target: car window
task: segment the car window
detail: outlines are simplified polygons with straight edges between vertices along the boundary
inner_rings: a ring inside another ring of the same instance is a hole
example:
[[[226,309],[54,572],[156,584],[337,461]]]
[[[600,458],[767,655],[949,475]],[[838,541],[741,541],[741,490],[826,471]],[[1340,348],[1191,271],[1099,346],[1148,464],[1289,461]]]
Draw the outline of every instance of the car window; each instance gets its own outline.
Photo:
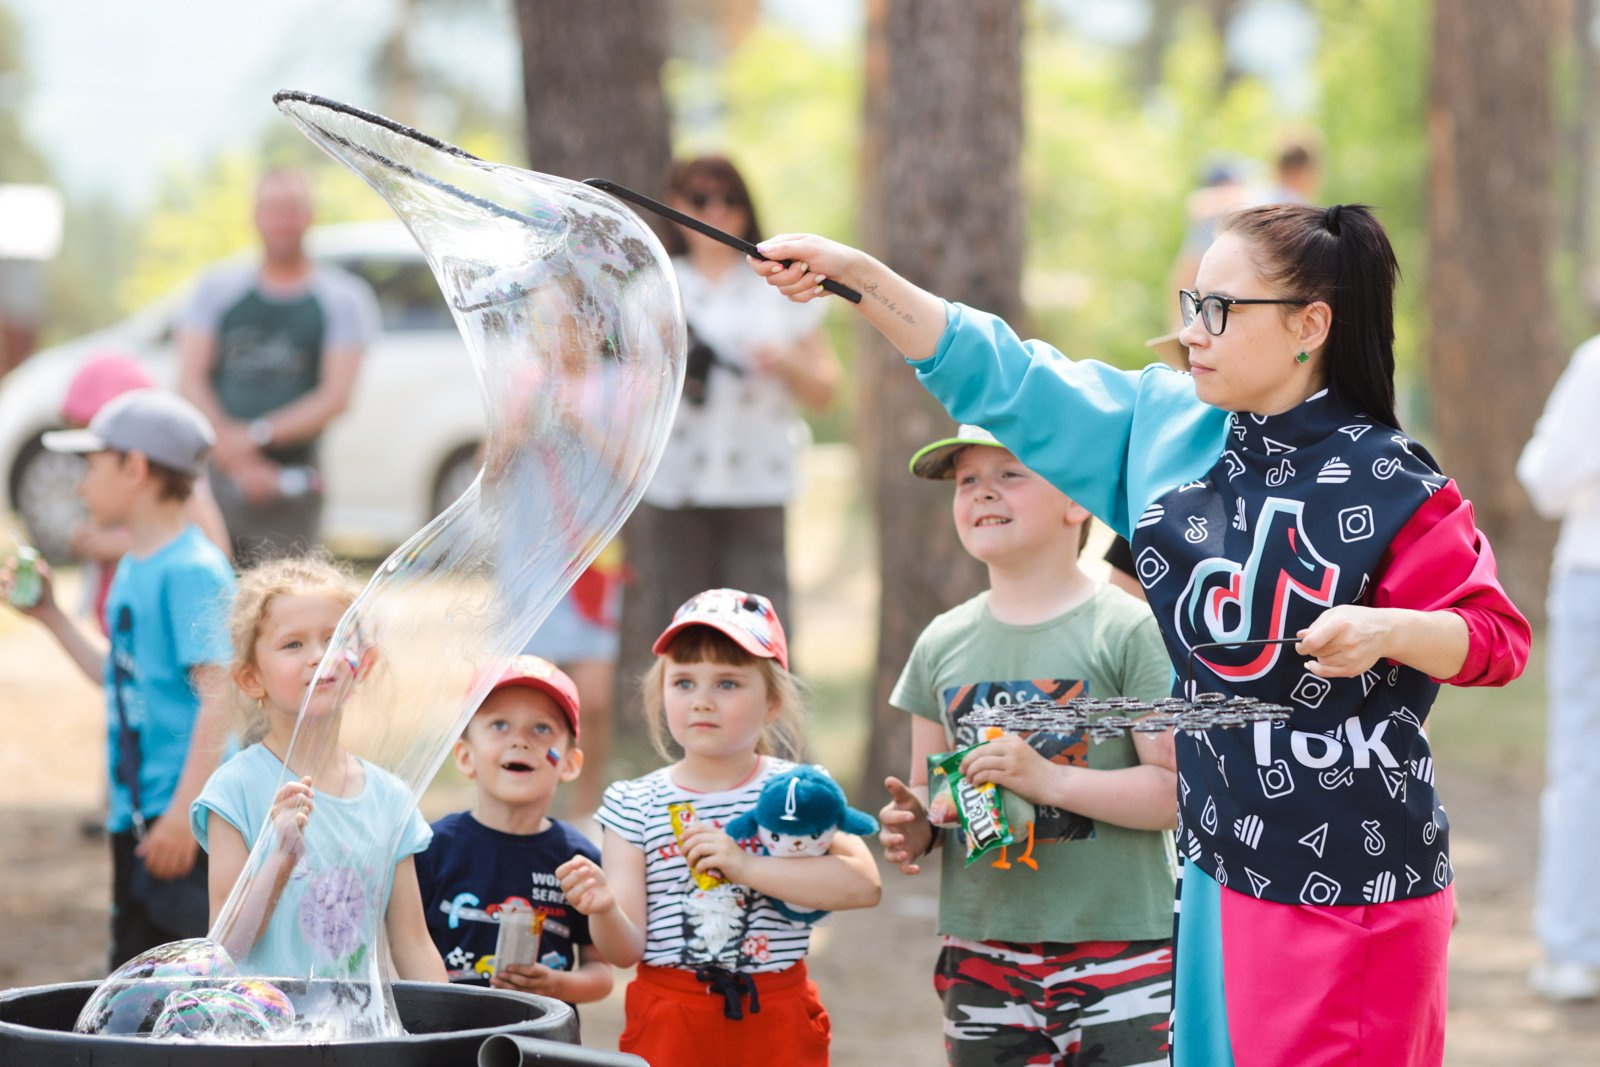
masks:
[[[363,278],[372,286],[379,304],[383,327],[386,331],[453,330],[454,325],[443,297],[431,272],[424,262],[390,259],[350,259],[338,262],[340,267]]]

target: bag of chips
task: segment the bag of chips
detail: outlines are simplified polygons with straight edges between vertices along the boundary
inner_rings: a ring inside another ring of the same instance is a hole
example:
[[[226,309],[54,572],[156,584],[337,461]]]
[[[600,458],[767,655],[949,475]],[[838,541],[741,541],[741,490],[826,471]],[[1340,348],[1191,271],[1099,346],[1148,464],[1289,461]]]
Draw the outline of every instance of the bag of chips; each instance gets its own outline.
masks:
[[[1011,844],[1015,839],[1005,812],[1000,790],[992,783],[977,786],[959,770],[963,760],[977,745],[951,753],[929,756],[929,808],[933,811],[936,796],[945,795],[954,807],[965,848],[966,865],[970,865],[980,856],[995,848]]]

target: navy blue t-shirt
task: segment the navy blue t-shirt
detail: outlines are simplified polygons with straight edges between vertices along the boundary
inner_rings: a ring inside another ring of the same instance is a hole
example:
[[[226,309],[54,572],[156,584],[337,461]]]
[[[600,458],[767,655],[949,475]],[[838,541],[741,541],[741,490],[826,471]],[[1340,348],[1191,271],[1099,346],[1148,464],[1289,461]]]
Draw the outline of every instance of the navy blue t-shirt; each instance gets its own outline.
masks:
[[[429,932],[445,961],[451,980],[486,982],[493,972],[500,913],[508,902],[521,902],[545,914],[537,960],[555,970],[573,970],[577,964],[576,946],[592,944],[586,918],[567,902],[553,871],[580,853],[599,864],[601,855],[593,843],[569,825],[552,818],[549,830],[529,835],[510,834],[486,827],[465,811],[435,821],[431,846],[414,858]]]

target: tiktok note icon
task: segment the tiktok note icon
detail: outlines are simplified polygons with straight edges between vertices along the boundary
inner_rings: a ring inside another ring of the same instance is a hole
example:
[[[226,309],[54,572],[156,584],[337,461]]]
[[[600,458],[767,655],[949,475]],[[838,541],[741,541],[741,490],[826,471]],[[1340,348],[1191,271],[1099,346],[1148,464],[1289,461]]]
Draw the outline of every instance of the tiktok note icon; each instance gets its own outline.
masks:
[[[1386,846],[1385,840],[1379,831],[1382,824],[1377,820],[1365,820],[1361,824],[1364,834],[1363,846],[1367,854],[1375,857],[1382,854]]]

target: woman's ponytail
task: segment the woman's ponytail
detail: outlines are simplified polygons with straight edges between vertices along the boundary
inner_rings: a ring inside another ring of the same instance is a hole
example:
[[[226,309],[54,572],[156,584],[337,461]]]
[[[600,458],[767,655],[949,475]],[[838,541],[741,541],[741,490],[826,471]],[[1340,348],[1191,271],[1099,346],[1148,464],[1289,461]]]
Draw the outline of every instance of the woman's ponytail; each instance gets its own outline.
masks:
[[[1334,205],[1324,209],[1304,205],[1280,204],[1238,211],[1223,221],[1218,231],[1236,233],[1250,245],[1253,257],[1266,279],[1296,298],[1325,301],[1332,310],[1332,322],[1322,356],[1327,386],[1340,402],[1396,429],[1393,293],[1400,272],[1391,244],[1371,209],[1364,204]]]

